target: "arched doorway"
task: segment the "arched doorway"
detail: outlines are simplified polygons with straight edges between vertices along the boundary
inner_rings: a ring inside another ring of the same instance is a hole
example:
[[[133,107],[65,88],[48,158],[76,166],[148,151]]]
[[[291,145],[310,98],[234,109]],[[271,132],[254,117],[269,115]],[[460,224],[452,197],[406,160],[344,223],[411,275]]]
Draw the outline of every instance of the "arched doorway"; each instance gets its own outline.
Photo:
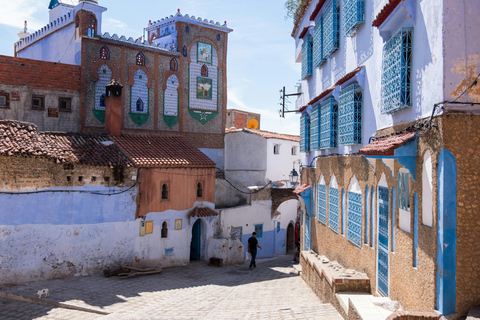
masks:
[[[295,245],[294,241],[295,235],[295,231],[293,222],[290,222],[287,228],[286,241],[286,245],[287,243],[286,249],[287,253],[295,249]]]
[[[192,228],[191,251],[190,249],[190,260],[201,260],[201,233],[202,235],[201,228],[201,220],[197,219]]]

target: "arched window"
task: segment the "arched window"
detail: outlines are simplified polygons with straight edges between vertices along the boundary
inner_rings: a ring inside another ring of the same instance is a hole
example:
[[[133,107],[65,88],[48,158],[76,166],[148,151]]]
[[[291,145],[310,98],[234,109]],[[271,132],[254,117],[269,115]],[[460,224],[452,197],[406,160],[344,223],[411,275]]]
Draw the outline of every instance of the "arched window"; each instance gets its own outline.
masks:
[[[206,64],[202,65],[201,70],[201,76],[208,77],[208,69],[206,65],[204,65]]]
[[[143,53],[139,52],[136,57],[136,65],[144,66],[145,64],[145,58]]]
[[[197,183],[197,198],[201,198],[203,195],[203,190],[202,183],[198,182],[200,183]]]
[[[136,103],[136,111],[139,112],[143,112],[144,110],[144,104],[141,98],[138,98],[137,102]]]
[[[109,60],[109,49],[105,46],[104,46],[100,48],[100,58],[105,60]]]
[[[173,71],[177,71],[178,69],[178,63],[176,59],[174,58],[173,57],[170,61],[170,70]]]
[[[162,199],[168,199],[168,188],[167,184],[163,184],[162,187]]]
[[[96,35],[97,22],[96,18],[93,14],[89,16],[88,23],[88,36],[93,37]]]
[[[162,224],[161,234],[161,238],[167,238],[168,232],[167,222],[165,220]]]

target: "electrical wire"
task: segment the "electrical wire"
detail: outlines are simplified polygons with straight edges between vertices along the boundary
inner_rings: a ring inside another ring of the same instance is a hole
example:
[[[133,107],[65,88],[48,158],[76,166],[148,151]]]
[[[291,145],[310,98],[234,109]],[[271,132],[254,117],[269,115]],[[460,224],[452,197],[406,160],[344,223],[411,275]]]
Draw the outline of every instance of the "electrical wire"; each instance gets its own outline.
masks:
[[[264,186],[258,189],[251,192],[246,192],[242,190],[241,190],[230,182],[229,180],[225,178],[225,172],[219,168],[217,166],[216,170],[220,171],[223,175],[223,180],[225,180],[231,187],[240,192],[244,194],[253,194],[257,193],[261,191],[273,183],[270,181]]]

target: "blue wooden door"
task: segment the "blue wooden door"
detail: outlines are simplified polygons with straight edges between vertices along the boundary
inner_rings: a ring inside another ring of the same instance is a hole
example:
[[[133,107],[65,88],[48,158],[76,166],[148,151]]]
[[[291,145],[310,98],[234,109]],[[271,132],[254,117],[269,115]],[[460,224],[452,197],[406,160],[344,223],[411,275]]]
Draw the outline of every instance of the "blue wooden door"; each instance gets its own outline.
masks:
[[[191,250],[190,253],[190,260],[200,260],[201,258],[201,221],[199,218],[194,224],[192,230]]]
[[[389,243],[388,222],[389,192],[388,188],[382,187],[378,187],[378,237],[377,247],[378,259],[377,282],[378,292],[384,296],[388,296],[389,290]]]

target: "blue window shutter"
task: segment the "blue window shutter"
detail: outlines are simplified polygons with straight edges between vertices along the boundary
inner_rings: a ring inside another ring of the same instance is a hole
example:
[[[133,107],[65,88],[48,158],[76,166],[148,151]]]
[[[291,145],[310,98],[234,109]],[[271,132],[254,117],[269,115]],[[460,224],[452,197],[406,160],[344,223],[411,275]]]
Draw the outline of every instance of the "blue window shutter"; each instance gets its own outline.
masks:
[[[325,59],[331,56],[334,52],[338,50],[339,46],[339,9],[337,6],[337,0],[332,0],[326,8],[325,12],[323,16],[323,58]]]
[[[344,30],[344,36],[353,36],[359,26],[363,24],[365,20],[365,0],[343,0],[343,6],[344,24],[343,22]]]
[[[362,195],[357,193],[351,192],[347,192],[347,239],[356,245],[361,248],[362,226]]]
[[[310,36],[306,36],[303,40],[302,49],[302,64],[301,75],[301,79],[304,80],[308,79],[312,74],[313,69],[312,66],[313,61],[311,60],[313,59],[312,55],[312,39]]]
[[[326,185],[323,185],[319,184],[318,187],[318,199],[317,203],[318,207],[318,220],[324,224],[326,225],[327,224],[326,213],[326,207],[327,209],[326,202]]]
[[[334,188],[330,187],[329,190],[329,225],[330,229],[337,233],[339,232],[339,192],[337,188]]]
[[[339,115],[339,145],[353,145],[362,143],[362,94],[361,87],[356,84],[351,84],[340,92]]]
[[[320,128],[321,114],[320,105],[317,105],[312,108],[312,111],[310,117],[310,151],[317,150],[321,149],[320,148]]]
[[[308,114],[304,113],[301,117],[300,130],[300,151],[303,152],[308,152],[310,151],[309,146],[310,148],[310,118]]]
[[[320,142],[320,148],[323,149],[329,148],[333,148],[337,147],[338,135],[337,136],[338,120],[338,106],[334,98],[330,97],[321,103],[321,111]]]

